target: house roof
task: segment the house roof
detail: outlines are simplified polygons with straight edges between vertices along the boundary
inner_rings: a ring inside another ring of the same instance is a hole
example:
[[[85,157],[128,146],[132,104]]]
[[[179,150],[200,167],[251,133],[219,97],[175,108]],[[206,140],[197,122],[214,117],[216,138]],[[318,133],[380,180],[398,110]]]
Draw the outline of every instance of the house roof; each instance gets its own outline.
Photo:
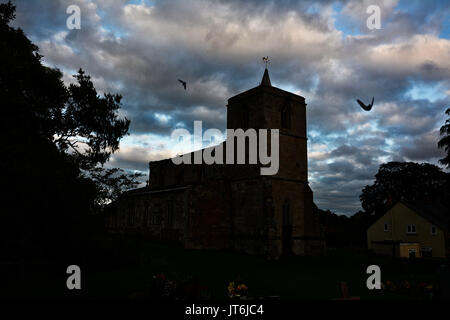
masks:
[[[272,86],[269,74],[267,69],[265,69],[262,79],[259,85],[255,87],[245,91],[237,94],[238,95],[233,96],[228,99],[228,104],[234,101],[247,98],[248,97],[255,94],[260,94],[262,92],[285,97],[289,96],[292,99],[300,102],[306,105],[304,97],[298,95],[288,91]]]
[[[370,227],[374,224],[385,215],[390,210],[399,203],[401,203],[422,217],[436,226],[444,230],[447,230],[449,225],[450,210],[448,208],[438,201],[428,201],[424,200],[420,201],[416,201],[401,199],[390,206],[385,210],[384,214],[374,221],[369,227]]]
[[[430,222],[439,227],[446,230],[448,228],[450,213],[448,208],[438,201],[418,201],[404,200],[400,200],[400,202]]]

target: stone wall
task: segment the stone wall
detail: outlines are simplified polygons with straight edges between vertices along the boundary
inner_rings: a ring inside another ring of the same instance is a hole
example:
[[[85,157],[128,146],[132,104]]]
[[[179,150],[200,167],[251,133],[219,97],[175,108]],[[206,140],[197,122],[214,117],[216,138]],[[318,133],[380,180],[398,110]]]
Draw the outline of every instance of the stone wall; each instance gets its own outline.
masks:
[[[232,211],[233,233],[232,233],[235,250],[251,254],[264,254],[264,248],[263,244],[267,237],[266,222],[264,208],[264,198],[265,190],[264,179],[258,178],[249,180],[245,179],[231,182]]]
[[[186,225],[190,195],[190,188],[182,188],[160,192],[153,192],[146,188],[142,188],[137,192],[127,195],[118,201],[117,209],[110,218],[110,230],[114,232],[126,234],[139,234],[155,240],[174,243],[184,243],[184,239],[186,234]]]
[[[231,219],[230,212],[232,212],[231,205],[231,194],[229,184],[223,180],[211,180],[194,187],[190,195],[188,210],[187,229],[187,233],[185,243],[185,248],[206,249],[227,249],[232,247],[231,230]]]

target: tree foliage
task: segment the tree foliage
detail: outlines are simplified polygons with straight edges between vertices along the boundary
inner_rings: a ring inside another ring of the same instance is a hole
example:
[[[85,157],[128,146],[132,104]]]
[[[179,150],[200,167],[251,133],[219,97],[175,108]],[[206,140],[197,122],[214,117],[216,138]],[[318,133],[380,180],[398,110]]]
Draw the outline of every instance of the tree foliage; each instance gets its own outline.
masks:
[[[27,143],[34,139],[39,139],[54,144],[63,155],[66,161],[70,161],[80,170],[79,174],[85,177],[91,176],[90,171],[94,171],[96,178],[100,172],[108,173],[99,167],[107,162],[111,154],[118,149],[120,140],[128,132],[130,120],[119,117],[118,112],[121,105],[121,95],[106,93],[101,97],[97,92],[89,76],[81,69],[74,76],[77,81],[66,87],[62,80],[62,73],[58,70],[42,65],[39,50],[24,34],[22,30],[11,28],[8,24],[15,16],[15,8],[10,2],[0,6],[1,56],[0,87],[2,91],[2,99],[5,106],[2,110],[2,125],[5,135],[16,141],[13,148],[26,148]],[[136,179],[138,174],[127,175],[123,172],[121,176],[130,180],[122,186],[135,185],[131,180]],[[117,187],[113,185],[114,179],[107,184],[117,191]],[[98,189],[103,190],[103,183]],[[101,180],[105,182],[106,176]]]
[[[54,140],[60,149],[66,152],[73,151],[73,156],[82,169],[92,169],[99,165],[103,165],[109,158],[111,154],[118,149],[120,140],[128,131],[130,122],[127,118],[122,119],[118,118],[117,111],[120,107],[121,103],[121,95],[105,93],[103,98],[99,96],[89,76],[81,69],[75,77],[77,80],[77,84],[70,84],[67,93],[67,99],[64,105],[56,107],[51,114],[52,130],[52,135],[58,137]]]
[[[439,140],[438,145],[438,147],[444,149],[446,153],[446,156],[438,161],[442,164],[450,168],[450,118],[448,118],[445,122],[445,123],[440,129],[440,135],[443,137]],[[450,108],[448,108],[445,113],[450,116]]]
[[[376,175],[374,184],[365,187],[362,191],[360,198],[362,206],[366,212],[378,212],[384,209],[389,202],[394,202],[401,199],[417,200],[426,199],[436,199],[442,201],[447,201],[448,195],[450,190],[449,185],[449,174],[444,172],[438,167],[432,164],[424,163],[420,164],[411,162],[390,162],[381,165]]]
[[[139,178],[143,175],[139,173],[134,173],[130,174],[119,168],[112,168],[106,169],[101,167],[97,167],[90,171],[90,177],[95,183],[97,187],[97,193],[96,204],[102,207],[118,199],[118,197],[122,194],[124,190],[135,188],[139,185]]]
[[[42,65],[38,47],[29,40],[20,28],[13,28],[8,25],[15,16],[15,7],[10,3],[0,5],[0,133],[2,137],[0,163],[2,189],[7,200],[1,213],[2,221],[0,225],[0,251],[14,255],[47,255],[60,257],[66,252],[74,256],[70,250],[88,244],[86,236],[93,233],[90,229],[90,214],[99,206],[116,197],[119,190],[135,184],[136,175],[129,175],[119,169],[106,169],[100,168],[118,148],[120,140],[128,131],[129,120],[118,115],[121,99],[120,95],[106,94],[100,97],[89,77],[81,69],[76,76],[77,82],[67,87],[62,80],[62,74],[59,70]]]

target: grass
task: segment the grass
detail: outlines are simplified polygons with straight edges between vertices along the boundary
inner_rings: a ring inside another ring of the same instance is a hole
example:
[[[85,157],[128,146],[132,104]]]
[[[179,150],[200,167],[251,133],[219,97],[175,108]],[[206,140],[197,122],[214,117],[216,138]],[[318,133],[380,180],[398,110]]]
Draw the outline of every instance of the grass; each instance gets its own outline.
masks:
[[[426,299],[424,295],[398,294],[377,290],[367,290],[366,281],[369,275],[365,273],[368,266],[374,264],[380,266],[382,283],[389,279],[395,283],[406,280],[413,286],[422,282],[433,283],[437,266],[448,260],[395,259],[388,257],[372,256],[353,250],[336,250],[323,257],[304,257],[296,256],[271,262],[261,257],[232,252],[189,250],[174,246],[147,243],[143,246],[140,256],[140,263],[133,266],[117,268],[105,267],[99,270],[81,266],[82,272],[82,291],[68,291],[64,285],[68,275],[63,272],[42,272],[29,275],[33,280],[27,279],[27,289],[14,288],[8,291],[8,297],[20,297],[24,296],[44,298],[48,297],[67,298],[127,298],[148,288],[153,275],[163,273],[170,279],[179,280],[197,276],[201,284],[207,286],[211,291],[213,299],[227,299],[227,284],[238,278],[249,287],[249,296],[255,298],[259,297],[278,296],[283,300],[333,299],[341,296],[339,285],[341,281],[347,281],[350,295],[359,296],[364,300],[385,299]]]
[[[249,296],[256,297],[278,296],[282,299],[296,300],[301,299],[333,299],[341,296],[339,285],[340,281],[347,281],[351,296],[359,296],[363,299],[407,299],[426,298],[419,295],[403,295],[366,289],[366,281],[369,275],[365,273],[368,266],[374,264],[380,266],[382,281],[390,280],[397,284],[406,279],[413,286],[422,282],[433,283],[437,266],[444,260],[421,260],[395,259],[388,257],[370,257],[366,254],[355,252],[355,250],[340,250],[332,253],[325,257],[292,257],[271,262],[261,257],[253,256],[232,252],[189,250],[171,246],[154,244],[147,244],[144,248],[142,256],[143,261],[139,267],[122,270],[117,270],[99,274],[92,282],[92,292],[94,296],[102,297],[106,288],[110,287],[110,280],[114,279],[114,291],[108,290],[109,295],[125,296],[144,289],[154,274],[163,273],[170,279],[184,279],[191,276],[199,277],[201,283],[211,289],[213,299],[227,299],[227,284],[238,278],[249,287]]]

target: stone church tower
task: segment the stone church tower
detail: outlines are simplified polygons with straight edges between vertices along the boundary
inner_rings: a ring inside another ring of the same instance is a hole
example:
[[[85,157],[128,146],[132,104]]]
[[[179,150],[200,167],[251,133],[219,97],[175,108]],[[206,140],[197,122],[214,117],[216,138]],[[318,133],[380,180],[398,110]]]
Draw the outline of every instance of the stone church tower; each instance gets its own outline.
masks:
[[[138,234],[157,241],[180,243],[186,248],[205,249],[231,249],[247,253],[275,257],[287,254],[307,255],[324,253],[324,242],[316,207],[313,202],[313,195],[308,183],[306,118],[305,98],[272,86],[267,68],[260,85],[230,98],[227,107],[227,129],[279,129],[279,169],[276,175],[260,175],[260,164],[187,164],[175,165],[170,159],[150,162],[149,186],[127,192],[117,201],[107,222],[110,231],[122,234]],[[192,153],[187,156],[195,157]]]
[[[254,246],[247,242],[259,233],[265,240],[265,254],[272,256],[278,256],[282,254],[310,254],[322,252],[324,244],[311,189],[308,184],[307,143],[306,120],[306,105],[305,98],[272,86],[267,68],[265,70],[261,84],[254,88],[234,96],[228,100],[227,129],[247,128],[262,129],[279,129],[279,172],[274,176],[249,175],[243,180],[231,182],[237,193],[247,183],[253,182],[263,190],[264,200],[260,201],[252,208],[251,201],[247,199],[235,209],[235,247],[244,246],[246,251],[253,246],[255,251],[262,250],[261,243],[256,236]],[[255,222],[260,222],[259,231],[249,235],[249,226],[245,223],[241,225],[236,217],[249,219],[249,212],[260,216],[252,218],[253,222],[250,231],[256,227]],[[244,235],[243,239],[238,238],[241,233]],[[251,189],[244,193],[252,194]]]

